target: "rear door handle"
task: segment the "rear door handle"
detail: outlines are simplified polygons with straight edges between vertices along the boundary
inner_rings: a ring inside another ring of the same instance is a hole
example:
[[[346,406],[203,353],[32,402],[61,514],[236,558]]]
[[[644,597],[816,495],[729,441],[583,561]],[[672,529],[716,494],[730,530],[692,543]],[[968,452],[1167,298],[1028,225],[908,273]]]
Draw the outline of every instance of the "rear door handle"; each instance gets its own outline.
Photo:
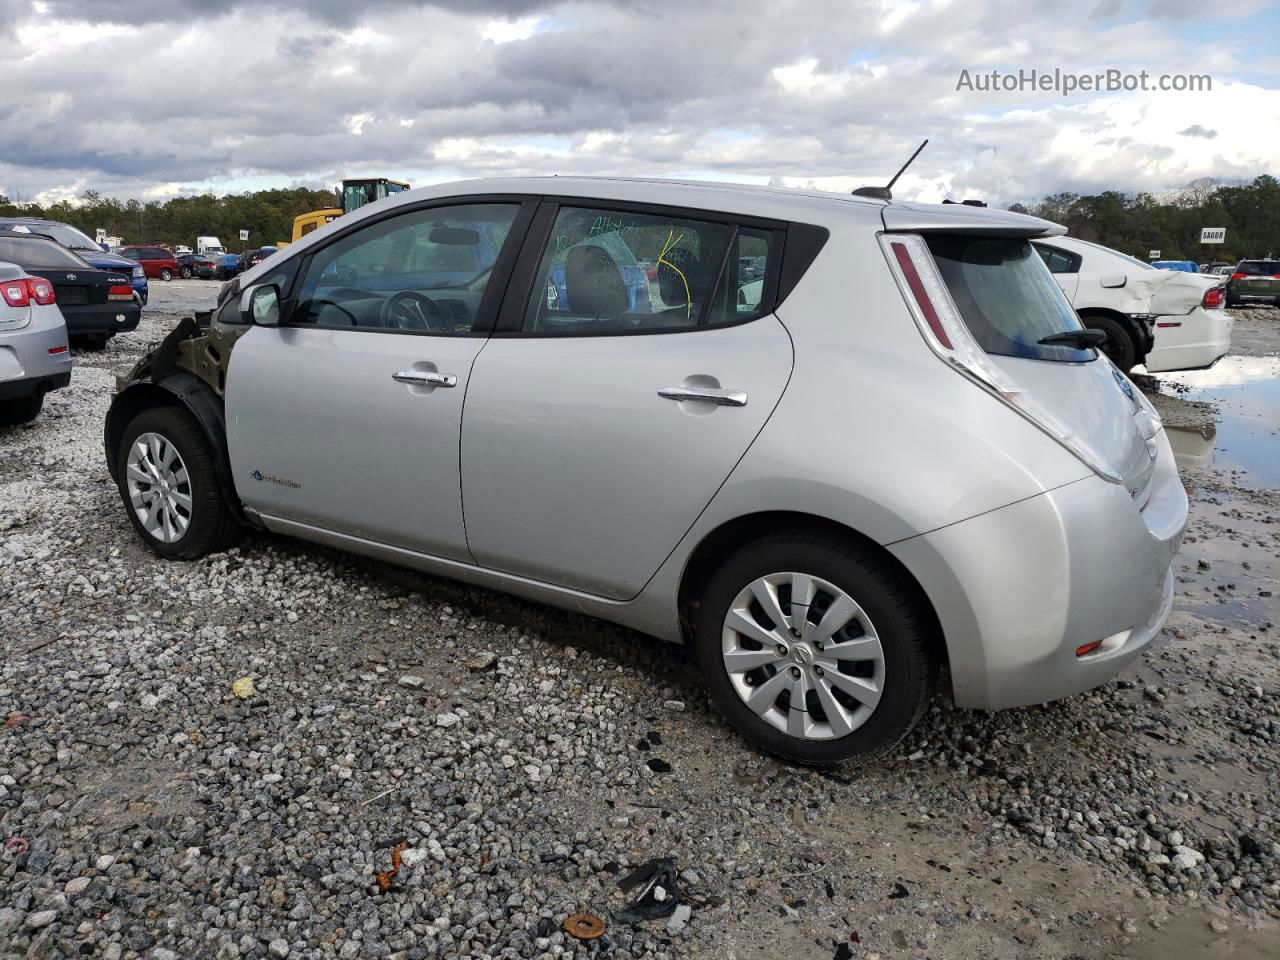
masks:
[[[696,388],[674,387],[659,389],[657,392],[660,397],[678,401],[689,401],[709,403],[714,405],[740,407],[747,406],[748,396],[746,392],[742,391],[708,388]]]
[[[392,379],[397,382],[415,385],[420,385],[444,387],[456,387],[457,379],[455,375],[446,374],[430,371],[411,371],[403,371],[392,374]]]

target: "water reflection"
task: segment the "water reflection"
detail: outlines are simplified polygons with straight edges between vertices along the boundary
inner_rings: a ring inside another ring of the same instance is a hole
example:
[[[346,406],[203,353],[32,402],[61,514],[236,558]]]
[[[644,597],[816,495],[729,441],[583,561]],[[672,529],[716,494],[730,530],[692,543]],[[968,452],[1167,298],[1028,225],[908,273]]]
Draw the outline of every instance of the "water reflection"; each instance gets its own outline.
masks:
[[[1245,470],[1253,482],[1268,487],[1280,486],[1280,357],[1228,356],[1208,370],[1161,374],[1156,378],[1160,393],[1187,401],[1209,403],[1214,406],[1213,423],[1199,429],[1173,426],[1168,427],[1168,436],[1181,464],[1188,466],[1205,466],[1216,463],[1220,467]]]

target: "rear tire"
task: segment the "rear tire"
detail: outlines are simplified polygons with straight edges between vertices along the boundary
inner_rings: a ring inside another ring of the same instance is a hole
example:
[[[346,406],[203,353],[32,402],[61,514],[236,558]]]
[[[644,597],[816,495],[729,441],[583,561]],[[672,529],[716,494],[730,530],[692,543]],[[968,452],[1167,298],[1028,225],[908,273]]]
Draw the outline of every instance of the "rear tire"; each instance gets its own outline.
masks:
[[[179,272],[182,279],[187,279],[191,278],[192,274],[192,269],[188,266],[181,267]]]
[[[1107,340],[1100,348],[1119,370],[1127,374],[1139,361],[1137,347],[1130,332],[1122,323],[1110,317],[1100,316],[1086,316],[1081,318],[1087,329],[1101,330],[1107,334]]]
[[[43,390],[38,390],[28,397],[0,402],[0,426],[14,426],[27,423],[35,419],[41,411],[43,404],[44,394]]]
[[[80,349],[91,352],[98,352],[104,350],[111,335],[109,334],[101,334],[74,338],[71,344]]]
[[[765,537],[744,547],[725,561],[703,591],[695,622],[694,646],[711,698],[734,727],[752,743],[785,759],[809,765],[870,762],[892,750],[920,719],[931,697],[934,671],[926,648],[924,623],[908,590],[885,566],[850,543],[827,534],[802,531]],[[759,602],[751,599],[761,583],[776,581],[777,612],[792,626],[776,625]],[[726,659],[753,655],[770,662],[730,672]],[[793,583],[812,583],[808,606],[792,606]],[[817,626],[825,621],[843,624],[826,638]],[[805,708],[797,713],[790,706],[796,689],[805,699]],[[878,689],[878,700],[868,705],[863,690]],[[835,650],[858,651],[856,656],[836,654]],[[756,710],[746,704],[747,696],[757,700]],[[753,623],[743,623],[742,610]]]
[[[173,276],[172,272],[167,268],[163,268],[160,272],[159,276],[161,280],[167,282],[172,280]]]
[[[162,557],[191,560],[228,548],[242,536],[243,530],[223,498],[216,467],[216,455],[202,429],[185,409],[173,405],[146,410],[133,419],[125,430],[117,454],[116,471],[117,483],[127,515],[144,544]],[[168,511],[162,508],[162,501],[172,495]],[[162,518],[167,511],[174,521],[166,524]],[[169,485],[162,489],[161,478]]]

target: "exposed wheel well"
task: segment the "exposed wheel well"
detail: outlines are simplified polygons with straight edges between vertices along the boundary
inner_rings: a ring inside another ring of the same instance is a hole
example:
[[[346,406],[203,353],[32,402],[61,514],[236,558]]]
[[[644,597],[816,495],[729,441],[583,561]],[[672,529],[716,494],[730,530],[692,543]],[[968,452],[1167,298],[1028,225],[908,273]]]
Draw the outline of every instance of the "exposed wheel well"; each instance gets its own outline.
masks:
[[[725,559],[750,542],[775,533],[800,529],[820,532],[852,542],[866,555],[882,563],[913,597],[926,624],[928,650],[938,667],[948,667],[949,663],[944,634],[935,610],[926,593],[908,569],[886,549],[869,538],[842,524],[819,516],[789,511],[776,511],[752,514],[734,519],[713,530],[696,546],[687,563],[681,579],[678,596],[681,625],[686,639],[690,636],[698,601],[714,572]]]
[[[144,410],[164,406],[179,405],[181,401],[170,391],[150,383],[139,383],[120,394],[113,401],[105,418],[104,441],[109,471],[114,479],[116,472],[115,457],[128,424]]]

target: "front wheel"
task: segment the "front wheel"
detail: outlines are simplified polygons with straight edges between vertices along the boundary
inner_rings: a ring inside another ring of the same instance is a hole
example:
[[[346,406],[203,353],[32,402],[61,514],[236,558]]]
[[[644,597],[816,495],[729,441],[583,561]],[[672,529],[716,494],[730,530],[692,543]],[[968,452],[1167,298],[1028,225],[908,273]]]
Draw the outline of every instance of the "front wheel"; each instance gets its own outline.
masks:
[[[160,272],[159,276],[161,280],[167,282],[172,280],[173,276],[172,271],[167,268],[163,268]]]
[[[1107,334],[1107,338],[1100,349],[1120,371],[1127,373],[1138,363],[1137,347],[1131,334],[1122,323],[1110,317],[1100,316],[1085,316],[1082,320],[1086,328],[1103,331]]]
[[[181,267],[179,272],[182,279],[187,279],[191,278],[192,274],[192,269],[188,266]]]
[[[907,590],[883,565],[846,542],[820,534],[797,533],[764,537],[730,557],[709,582],[698,608],[694,638],[698,659],[712,698],[733,726],[751,742],[788,760],[816,765],[871,761],[892,749],[911,729],[923,713],[931,694],[933,669],[925,647],[925,626]]]
[[[27,423],[35,419],[42,409],[44,396],[43,391],[38,390],[29,396],[0,403],[0,426],[14,426]]]
[[[215,464],[216,455],[202,429],[183,408],[171,406],[142,411],[126,428],[117,454],[116,473],[118,487],[128,517],[141,538],[155,553],[168,558],[193,559],[227,548],[238,539],[243,530],[224,501]]]

